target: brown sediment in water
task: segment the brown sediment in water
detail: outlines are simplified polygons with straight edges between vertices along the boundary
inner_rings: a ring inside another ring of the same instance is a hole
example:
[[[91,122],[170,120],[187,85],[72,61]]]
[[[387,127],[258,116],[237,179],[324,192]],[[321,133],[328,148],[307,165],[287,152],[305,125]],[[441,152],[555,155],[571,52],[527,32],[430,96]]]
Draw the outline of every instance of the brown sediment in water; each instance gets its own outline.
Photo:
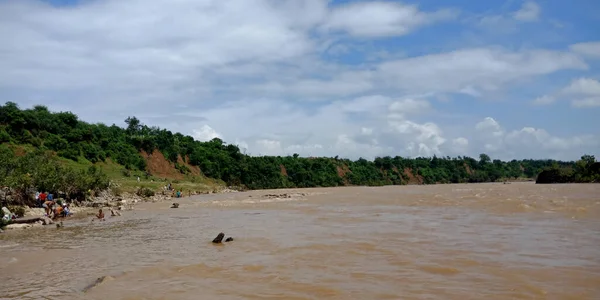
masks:
[[[42,236],[34,232],[4,233],[0,235],[0,290],[6,299],[235,299],[586,299],[598,299],[600,295],[600,198],[600,185],[537,185],[529,183],[509,184],[463,184],[455,185],[298,189],[205,195],[181,199],[181,209],[169,209],[171,203],[144,203],[119,218],[110,218],[105,222],[76,222],[60,230],[50,230]],[[235,237],[235,241],[217,248],[209,242],[221,231]],[[82,293],[84,288],[103,276],[115,277]],[[39,278],[54,278],[50,286]]]

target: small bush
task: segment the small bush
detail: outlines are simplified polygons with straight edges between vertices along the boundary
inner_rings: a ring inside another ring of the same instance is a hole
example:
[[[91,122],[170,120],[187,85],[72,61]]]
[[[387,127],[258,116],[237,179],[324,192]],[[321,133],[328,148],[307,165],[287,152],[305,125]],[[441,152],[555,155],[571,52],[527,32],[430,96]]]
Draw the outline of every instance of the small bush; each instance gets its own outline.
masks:
[[[184,174],[188,174],[190,173],[190,169],[186,166],[182,164],[176,163],[175,162],[175,167],[180,173]]]
[[[18,217],[23,217],[25,214],[25,208],[21,206],[10,206],[12,207],[8,207],[9,211]]]
[[[11,138],[10,134],[8,134],[4,128],[0,128],[0,143],[9,142]]]
[[[146,198],[151,197],[155,195],[155,192],[149,188],[143,187],[144,188],[139,188],[136,193],[139,196],[144,197]]]
[[[122,190],[121,188],[117,186],[113,186],[111,189],[112,194],[116,196],[121,196],[123,191]]]

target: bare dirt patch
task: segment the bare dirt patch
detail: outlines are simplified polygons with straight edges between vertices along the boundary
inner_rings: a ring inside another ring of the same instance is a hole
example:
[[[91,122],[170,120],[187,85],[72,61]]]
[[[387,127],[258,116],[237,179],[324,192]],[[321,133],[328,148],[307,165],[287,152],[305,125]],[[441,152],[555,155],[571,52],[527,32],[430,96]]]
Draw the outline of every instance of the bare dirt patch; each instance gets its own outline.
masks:
[[[281,175],[285,176],[289,176],[288,175],[287,171],[284,165],[282,164],[280,164],[280,169]]]
[[[423,180],[422,176],[418,175],[415,176],[411,168],[405,168],[404,170],[404,174],[409,178],[407,184],[412,185],[419,185],[423,184]]]
[[[147,168],[150,173],[155,176],[165,178],[176,179],[180,180],[184,179],[184,175],[175,168],[174,164],[168,161],[161,152],[155,149],[151,155],[142,150],[141,154],[146,160],[147,164]]]

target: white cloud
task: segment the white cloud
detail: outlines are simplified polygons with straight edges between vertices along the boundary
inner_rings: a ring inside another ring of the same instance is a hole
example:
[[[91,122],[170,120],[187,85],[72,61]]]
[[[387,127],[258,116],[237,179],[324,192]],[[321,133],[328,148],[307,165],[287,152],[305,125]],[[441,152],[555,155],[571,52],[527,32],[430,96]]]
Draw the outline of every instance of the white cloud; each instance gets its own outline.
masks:
[[[394,102],[390,104],[389,109],[390,113],[390,117],[397,118],[403,118],[407,115],[414,115],[426,112],[432,108],[429,102],[424,100],[403,99]]]
[[[284,1],[274,7],[266,1],[256,0],[232,0],[224,4],[219,1],[201,1],[183,0],[174,2],[158,0],[146,1],[122,1],[111,0],[81,4],[75,9],[58,9],[46,4],[30,1],[11,1],[0,4],[0,34],[4,42],[0,47],[4,70],[0,78],[1,85],[65,90],[102,88],[108,85],[114,90],[134,91],[148,88],[163,89],[178,85],[190,85],[190,80],[195,79],[195,87],[202,88],[209,84],[208,71],[213,67],[250,61],[262,63],[271,63],[285,61],[312,52],[315,46],[305,29],[316,24],[321,18],[314,18],[326,12],[323,1],[304,1],[306,10],[297,10],[294,1]]]
[[[260,139],[255,142],[256,146],[257,155],[271,155],[271,156],[275,155],[280,155],[283,151],[280,141],[274,140],[264,139]]]
[[[323,26],[324,29],[334,31],[343,31],[355,36],[364,37],[380,37],[405,35],[419,27],[441,21],[449,20],[456,17],[457,13],[452,10],[440,10],[430,13],[420,11],[416,5],[408,5],[384,1],[372,1],[368,2],[353,2],[333,9],[328,19]]]
[[[595,41],[597,42],[590,42],[574,44],[569,47],[572,51],[588,57],[596,58],[600,58],[600,41]]]
[[[419,124],[408,120],[401,120],[399,121],[390,121],[390,126],[401,136],[410,141],[408,143],[405,149],[409,154],[411,156],[430,156],[442,154],[439,147],[446,142],[446,138],[443,137],[443,133],[439,126],[431,121],[423,124]]]
[[[486,117],[484,120],[476,124],[475,128],[479,131],[485,132],[487,133],[491,133],[491,135],[495,137],[502,136],[504,133],[500,126],[500,125],[494,118],[490,117]]]
[[[553,95],[546,95],[536,98],[532,103],[535,105],[546,105],[554,103],[557,98],[563,98],[571,101],[572,106],[577,108],[600,107],[600,83],[597,79],[581,77],[581,78],[573,79],[569,85],[559,90]]]
[[[552,157],[562,159],[569,159],[571,153],[594,153],[600,144],[598,137],[591,135],[586,135],[563,137],[553,136],[543,129],[531,127],[524,127],[519,130],[514,130],[508,131],[501,127],[500,124],[493,118],[487,117],[476,125],[476,139],[484,146],[482,150],[492,156],[503,159],[533,157]]]
[[[379,65],[378,69],[380,78],[387,83],[390,87],[410,92],[460,92],[477,96],[483,93],[497,91],[507,84],[520,82],[537,76],[544,75],[567,69],[584,70],[588,68],[587,64],[574,54],[564,52],[544,50],[526,50],[518,52],[513,52],[498,48],[475,48],[452,51],[447,53],[434,54],[386,62]]]
[[[219,138],[222,139],[223,137],[211,127],[205,124],[205,125],[201,126],[200,129],[193,129],[192,132],[192,138],[193,136],[195,140],[206,142],[204,141],[209,141],[215,138]]]
[[[544,95],[544,96],[539,97],[532,101],[534,102],[531,102],[535,105],[548,105],[553,103],[557,100],[553,97],[548,95]]]
[[[581,95],[596,96],[596,95],[600,96],[600,82],[597,80],[589,78],[579,78],[572,81],[571,84],[563,89],[563,93],[575,95]]]
[[[468,146],[469,143],[467,139],[463,137],[461,137],[453,139],[453,143],[458,146]]]
[[[523,22],[531,22],[538,21],[540,16],[541,10],[540,6],[535,1],[525,1],[518,10],[509,13],[493,14],[485,14],[469,18],[467,20],[475,23],[478,28],[486,30],[493,33],[510,34],[518,33]]]
[[[460,93],[478,97],[500,92],[512,84],[519,84],[546,75],[565,70],[585,70],[590,68],[580,57],[573,53],[540,49],[533,49],[514,51],[498,47],[462,49],[440,53],[390,60],[374,64],[368,68],[356,69],[340,68],[326,69],[319,75],[320,79],[305,79],[303,75],[287,78],[269,78],[268,83],[248,88],[257,89],[271,95],[291,95],[319,99],[330,99],[330,97],[346,97],[385,89],[404,94]]]
[[[588,98],[576,99],[572,101],[572,106],[579,108],[596,107],[600,107],[600,97],[586,97]]]
[[[371,112],[375,110],[380,110],[385,108],[391,100],[390,98],[385,96],[379,95],[371,95],[367,96],[359,97],[351,101],[340,102],[342,109],[347,112],[362,113],[367,112]]]
[[[528,1],[524,2],[521,8],[513,14],[513,18],[519,21],[527,22],[536,21],[538,20],[541,10],[538,4],[533,1]]]

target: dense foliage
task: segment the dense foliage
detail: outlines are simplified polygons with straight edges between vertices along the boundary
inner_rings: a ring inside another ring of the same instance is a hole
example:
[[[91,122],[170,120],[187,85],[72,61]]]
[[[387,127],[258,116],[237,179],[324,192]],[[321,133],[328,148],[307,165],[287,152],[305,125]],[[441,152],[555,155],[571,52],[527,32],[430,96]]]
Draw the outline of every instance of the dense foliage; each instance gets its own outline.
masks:
[[[50,150],[65,158],[75,160],[82,157],[92,162],[98,162],[110,158],[130,170],[146,170],[146,161],[140,153],[142,149],[149,153],[158,148],[183,174],[189,171],[185,166],[177,164],[178,157],[187,158],[190,164],[200,167],[205,176],[221,180],[231,185],[242,185],[251,189],[353,185],[378,185],[420,183],[428,184],[441,183],[486,182],[512,178],[533,178],[545,168],[554,165],[562,167],[572,166],[573,162],[561,162],[550,160],[514,160],[507,162],[492,159],[483,153],[478,159],[467,157],[439,157],[425,158],[381,157],[371,161],[360,159],[355,161],[337,158],[304,158],[297,155],[282,157],[267,156],[255,157],[244,155],[237,146],[216,139],[206,142],[195,141],[192,137],[162,129],[141,124],[137,118],[131,117],[126,120],[127,128],[122,128],[115,125],[91,124],[78,120],[77,116],[69,112],[50,112],[45,106],[36,106],[31,109],[22,110],[14,103],[9,102],[0,107],[0,143],[29,144],[41,150]],[[31,165],[29,170],[42,168]]]
[[[574,164],[574,166],[561,167],[557,165],[554,165],[543,170],[538,176],[535,183],[589,183],[600,182],[600,162],[596,162],[595,157],[591,155],[583,155],[581,159]]]
[[[86,192],[104,189],[108,187],[108,177],[93,165],[87,170],[77,170],[64,166],[55,155],[47,151],[39,150],[21,155],[17,155],[14,150],[4,144],[0,146],[0,186],[7,186],[11,188],[13,204],[15,203],[24,204],[32,206],[36,205],[33,198],[34,191],[43,191],[59,195],[59,193],[67,199],[80,199],[85,198]]]

